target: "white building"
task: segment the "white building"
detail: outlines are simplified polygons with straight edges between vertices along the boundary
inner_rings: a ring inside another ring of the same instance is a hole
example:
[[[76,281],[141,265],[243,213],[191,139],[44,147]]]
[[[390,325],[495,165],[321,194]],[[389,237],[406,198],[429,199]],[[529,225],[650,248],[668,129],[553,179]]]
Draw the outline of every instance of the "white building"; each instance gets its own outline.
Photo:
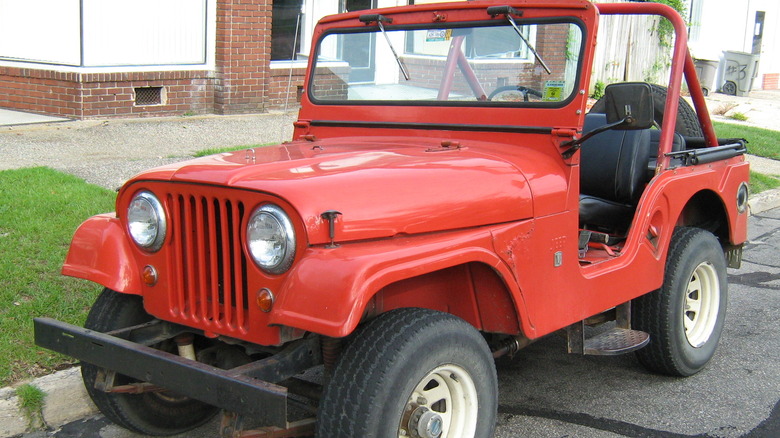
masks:
[[[777,81],[780,76],[780,0],[690,0],[690,25],[689,46],[694,57],[705,59],[720,60],[724,51],[735,51],[760,55],[752,89],[780,89]],[[724,72],[720,71],[717,77],[722,77]],[[715,84],[719,90],[721,84]]]

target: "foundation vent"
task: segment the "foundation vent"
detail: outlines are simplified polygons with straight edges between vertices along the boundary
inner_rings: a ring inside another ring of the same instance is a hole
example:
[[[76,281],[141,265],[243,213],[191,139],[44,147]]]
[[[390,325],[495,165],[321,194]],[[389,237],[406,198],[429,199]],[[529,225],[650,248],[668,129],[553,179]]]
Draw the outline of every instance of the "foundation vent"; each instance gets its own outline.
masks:
[[[140,87],[134,89],[135,93],[135,105],[137,106],[158,105],[162,104],[163,87]]]

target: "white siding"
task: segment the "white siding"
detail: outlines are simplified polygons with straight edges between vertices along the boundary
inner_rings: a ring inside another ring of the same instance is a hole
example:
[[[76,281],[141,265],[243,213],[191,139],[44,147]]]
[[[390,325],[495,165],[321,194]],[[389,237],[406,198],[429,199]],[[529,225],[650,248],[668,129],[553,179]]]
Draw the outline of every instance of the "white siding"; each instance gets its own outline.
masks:
[[[751,52],[756,11],[765,11],[764,29],[759,66],[758,79],[754,84],[754,89],[761,87],[761,75],[768,73],[780,73],[780,0],[693,0],[693,12],[691,18],[692,29],[690,45],[693,55],[701,58],[718,60],[724,50]]]
[[[206,0],[84,0],[84,66],[180,64],[202,64],[206,62],[205,57]]]
[[[79,0],[0,0],[0,57],[26,61],[71,65],[80,65],[80,17]]]
[[[0,0],[0,60],[57,64],[86,67],[207,65],[213,63],[215,10],[216,0]]]

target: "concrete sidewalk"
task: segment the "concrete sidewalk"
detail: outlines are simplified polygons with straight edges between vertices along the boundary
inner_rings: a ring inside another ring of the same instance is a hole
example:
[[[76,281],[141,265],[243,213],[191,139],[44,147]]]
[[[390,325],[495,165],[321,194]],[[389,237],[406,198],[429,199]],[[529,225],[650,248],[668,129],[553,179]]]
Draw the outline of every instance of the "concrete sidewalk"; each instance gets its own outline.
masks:
[[[713,93],[706,98],[709,111],[713,114],[713,120],[774,130],[780,130],[780,90],[752,91],[747,97],[733,96],[717,93]],[[743,122],[735,120],[729,117],[735,113],[740,113],[746,116],[747,120]]]
[[[69,121],[70,119],[37,114],[0,108],[0,127],[5,126],[17,126],[30,124],[47,123],[51,123]]]

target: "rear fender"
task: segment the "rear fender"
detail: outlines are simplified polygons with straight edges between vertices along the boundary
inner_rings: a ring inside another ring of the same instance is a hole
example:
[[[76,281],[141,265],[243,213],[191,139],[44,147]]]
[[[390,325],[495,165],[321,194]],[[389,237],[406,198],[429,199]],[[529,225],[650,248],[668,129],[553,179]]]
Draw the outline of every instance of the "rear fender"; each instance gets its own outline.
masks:
[[[698,185],[677,181],[667,189],[683,195],[684,206],[677,216],[676,225],[699,226],[703,216],[710,221],[726,221],[718,224],[719,228],[709,229],[718,236],[722,242],[737,245],[744,243],[747,239],[747,229],[748,211],[739,211],[738,204],[738,192],[741,185],[749,181],[749,166],[743,156],[730,159],[725,163],[714,163],[710,165],[714,170],[711,174],[712,183],[708,185]],[[718,167],[723,166],[722,172]]]
[[[652,181],[640,200],[634,223],[628,237],[626,247],[639,247],[638,242],[649,243],[658,260],[665,260],[673,232],[674,226],[702,226],[701,218],[705,216],[710,221],[725,220],[726,223],[712,229],[724,243],[728,242],[733,245],[739,245],[747,241],[747,211],[739,211],[737,205],[738,190],[741,184],[749,181],[749,165],[741,155],[724,161],[695,166],[684,167],[664,172]],[[702,206],[708,208],[706,212],[696,210]]]
[[[62,271],[62,275],[85,279],[102,285],[118,292],[141,295],[140,275],[132,257],[132,249],[120,223],[113,213],[95,216],[82,223],[73,237]]]

